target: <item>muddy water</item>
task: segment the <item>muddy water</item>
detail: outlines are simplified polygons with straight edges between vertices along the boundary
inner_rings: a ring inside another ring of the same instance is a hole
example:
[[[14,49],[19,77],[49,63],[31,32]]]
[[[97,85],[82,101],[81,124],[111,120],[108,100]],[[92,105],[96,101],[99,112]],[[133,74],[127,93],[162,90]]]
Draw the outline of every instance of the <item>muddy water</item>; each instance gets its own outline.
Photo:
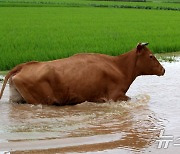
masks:
[[[132,85],[127,93],[133,100],[126,102],[108,102],[102,104],[87,102],[74,106],[57,107],[53,106],[45,106],[39,105],[37,106],[25,104],[13,104],[8,102],[9,90],[7,86],[5,93],[0,103],[0,153],[39,153],[77,153],[81,152],[86,153],[120,153],[124,154],[139,153],[176,153],[180,152],[180,146],[174,146],[174,143],[180,142],[177,140],[180,136],[180,62],[166,63],[162,63],[166,69],[166,74],[162,77],[150,76],[138,77]],[[164,135],[173,135],[174,137],[167,149],[162,148],[158,150],[158,142],[155,140],[159,139],[160,130],[165,130]]]

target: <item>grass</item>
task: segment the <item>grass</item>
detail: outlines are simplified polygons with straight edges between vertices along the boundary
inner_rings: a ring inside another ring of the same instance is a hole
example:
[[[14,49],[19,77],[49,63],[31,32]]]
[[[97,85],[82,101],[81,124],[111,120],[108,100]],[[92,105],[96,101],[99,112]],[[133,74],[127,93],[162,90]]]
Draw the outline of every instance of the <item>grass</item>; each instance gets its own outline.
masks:
[[[150,42],[150,48],[156,53],[162,53],[167,52],[180,51],[180,33],[179,29],[180,25],[179,15],[179,11],[150,10],[132,9],[121,9],[113,8],[119,6],[150,6],[156,8],[160,6],[163,7],[180,8],[180,4],[170,3],[160,3],[148,2],[144,3],[126,2],[81,0],[4,0],[0,0],[0,8],[0,34],[4,37],[0,37],[0,70],[9,70],[17,64],[33,60],[44,61],[66,57],[70,56],[76,53],[83,52],[98,52],[113,55],[118,55],[127,51],[135,47],[138,42],[145,41]],[[73,6],[80,6],[78,7],[71,7]]]
[[[146,0],[149,1],[158,2],[171,3],[180,3],[180,1],[178,0]]]
[[[50,0],[52,1],[48,0],[0,0],[0,6],[10,6],[8,7],[15,6],[13,7],[17,6],[22,7],[22,6],[27,7],[35,7],[33,6],[40,7],[57,7],[66,6],[70,7],[75,6],[102,7],[124,8],[129,8],[144,9],[148,9],[167,10],[173,10],[180,11],[180,3],[173,3],[155,2],[133,2],[115,1],[110,1],[92,0]]]
[[[32,7],[28,8],[20,7],[16,7],[12,8],[0,8],[0,35],[1,33],[0,44],[1,53],[0,60],[0,70],[7,70],[19,63],[34,60],[47,60],[61,58],[70,56],[78,52],[99,52],[114,55],[120,54],[134,48],[137,42],[146,41],[150,41],[150,48],[155,52],[165,52],[180,51],[180,33],[179,29],[180,25],[179,16],[179,12],[169,11],[156,11],[125,9],[95,8],[52,8],[44,7],[40,8]]]
[[[180,52],[172,52],[168,53],[164,53],[156,54],[154,55],[160,60],[158,61],[165,62],[171,62],[169,63],[174,62],[175,62],[179,61],[180,53]]]
[[[177,62],[176,57],[172,56],[168,57],[161,57],[160,56],[159,61],[173,63],[171,62],[176,62],[176,60]]]
[[[175,8],[179,10],[180,6],[180,3],[172,3],[156,2],[151,1],[147,2],[132,2],[116,1],[107,1],[95,0],[93,1],[97,3],[95,4],[98,4],[112,6],[118,7],[122,6],[126,7],[125,6],[129,7],[127,6],[140,9],[142,8],[143,9],[169,9],[167,8],[171,9]],[[91,2],[93,2],[92,0]]]

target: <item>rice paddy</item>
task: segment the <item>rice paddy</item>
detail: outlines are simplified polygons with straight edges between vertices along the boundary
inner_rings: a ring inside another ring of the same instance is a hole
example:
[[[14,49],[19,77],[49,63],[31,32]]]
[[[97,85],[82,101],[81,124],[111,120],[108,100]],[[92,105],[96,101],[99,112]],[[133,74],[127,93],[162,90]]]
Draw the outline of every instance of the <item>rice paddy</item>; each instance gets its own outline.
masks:
[[[66,57],[70,56],[76,53],[85,52],[94,52],[103,53],[111,55],[118,55],[128,51],[135,47],[138,42],[145,41],[150,42],[150,49],[157,53],[180,51],[180,29],[179,31],[180,23],[179,17],[180,15],[180,11],[148,9],[133,9],[109,7],[93,7],[86,4],[92,4],[92,2],[99,5],[101,3],[111,5],[122,3],[135,6],[135,4],[130,2],[87,1],[85,0],[66,0],[54,0],[50,1],[46,0],[31,0],[21,1],[17,0],[13,1],[10,0],[5,2],[1,0],[0,6],[4,5],[4,7],[0,7],[0,54],[0,70],[8,70],[20,63],[35,60],[44,61]],[[180,3],[159,3],[155,5],[172,5],[171,8],[180,8]],[[145,5],[145,3],[139,1],[138,5],[142,4]],[[44,4],[40,7],[38,7],[39,4]],[[146,2],[154,5],[152,2]],[[22,6],[26,4],[26,8]],[[6,8],[4,4],[8,6]],[[19,4],[17,6],[13,4]]]

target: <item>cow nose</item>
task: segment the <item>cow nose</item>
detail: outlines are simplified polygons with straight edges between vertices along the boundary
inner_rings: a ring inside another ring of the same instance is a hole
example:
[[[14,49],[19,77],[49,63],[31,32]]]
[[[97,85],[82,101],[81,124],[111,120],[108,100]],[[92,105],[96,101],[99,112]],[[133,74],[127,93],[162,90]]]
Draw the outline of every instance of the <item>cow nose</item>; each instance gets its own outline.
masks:
[[[162,69],[162,75],[166,74],[165,73],[165,69],[163,67]]]

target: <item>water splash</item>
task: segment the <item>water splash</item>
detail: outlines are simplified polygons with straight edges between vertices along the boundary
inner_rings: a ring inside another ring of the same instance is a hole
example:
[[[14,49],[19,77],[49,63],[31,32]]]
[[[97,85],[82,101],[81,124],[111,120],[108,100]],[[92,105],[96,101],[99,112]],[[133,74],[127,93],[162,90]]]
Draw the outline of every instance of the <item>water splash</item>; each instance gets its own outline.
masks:
[[[1,75],[0,76],[0,81],[3,81],[5,77]]]
[[[94,149],[96,151],[101,151],[113,148],[112,151],[120,147],[124,149],[125,153],[130,150],[141,150],[151,146],[159,134],[159,130],[166,126],[174,136],[179,134],[179,99],[180,97],[179,92],[180,88],[179,83],[180,66],[178,62],[167,63],[163,62],[163,65],[166,69],[166,74],[162,77],[147,76],[137,78],[136,80],[130,88],[128,92],[128,96],[133,96],[131,100],[127,101],[117,101],[119,102],[108,101],[105,103],[99,103],[85,102],[81,104],[73,106],[68,106],[60,107],[39,105],[17,104],[13,104],[7,103],[8,99],[8,87],[6,87],[4,97],[1,101],[0,106],[0,143],[11,142],[15,142],[19,140],[23,142],[30,140],[36,140],[34,141],[45,140],[54,139],[61,138],[63,139],[79,137],[86,137],[98,135],[116,134],[117,133],[122,135],[122,138],[114,143],[104,143],[104,146],[92,145],[90,149]],[[84,149],[84,145],[79,147],[83,147],[79,149]],[[172,78],[172,73],[173,75],[173,81]]]

